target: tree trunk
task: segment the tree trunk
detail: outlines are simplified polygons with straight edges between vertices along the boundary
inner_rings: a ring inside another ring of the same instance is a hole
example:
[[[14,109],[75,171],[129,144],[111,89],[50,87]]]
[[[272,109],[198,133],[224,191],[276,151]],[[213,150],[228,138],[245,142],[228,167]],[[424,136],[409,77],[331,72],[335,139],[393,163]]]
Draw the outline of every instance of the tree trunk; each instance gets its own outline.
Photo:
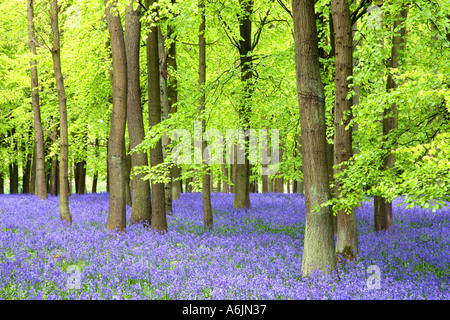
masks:
[[[48,195],[47,194],[45,170],[44,139],[40,113],[39,88],[36,55],[36,44],[34,22],[34,13],[33,0],[27,0],[27,11],[28,27],[29,47],[32,55],[31,68],[31,91],[33,111],[33,117],[35,134],[36,152],[36,170],[37,194],[40,199],[47,199]]]
[[[227,164],[222,164],[221,167],[223,175],[222,182],[222,192],[225,193],[229,193],[229,185],[227,180],[228,178],[228,169]]]
[[[30,154],[27,154],[25,163],[23,167],[23,177],[22,181],[23,193],[25,194],[29,194],[30,192],[30,184],[31,164],[32,160],[31,162]]]
[[[232,151],[233,163],[232,161],[231,168],[231,180],[232,184],[231,189],[231,193],[233,193],[234,194],[236,190],[236,174],[237,156],[237,143],[235,142],[233,142]]]
[[[58,94],[58,99],[60,122],[60,152],[59,161],[57,161],[59,168],[59,181],[58,179],[60,198],[59,196],[60,214],[61,220],[71,224],[72,222],[72,217],[69,208],[69,194],[68,167],[68,127],[67,118],[66,97],[62,71],[61,67],[60,50],[60,41],[58,16],[59,10],[57,0],[51,0],[51,21],[53,37],[53,46],[52,51],[53,67]]]
[[[130,184],[131,184],[130,178],[131,174],[131,156],[127,153],[130,152],[130,146],[128,146],[128,152],[126,151],[125,144],[124,145],[124,163],[125,181],[125,185],[126,205],[132,206],[131,188]]]
[[[127,72],[127,63],[123,30],[120,17],[118,14],[110,12],[117,5],[117,1],[109,1],[105,0],[105,5],[109,3],[105,10],[111,44],[113,68],[113,77],[114,81],[113,92],[113,108],[110,132],[108,143],[108,155],[109,187],[109,210],[107,224],[107,229],[115,231],[116,230],[123,232],[126,226],[126,207],[124,157],[124,139],[126,123],[128,79]]]
[[[36,144],[34,144],[33,151],[32,162],[30,176],[30,186],[29,193],[31,194],[35,194],[36,192]]]
[[[133,2],[126,8],[125,23],[125,41],[128,71],[127,119],[130,148],[133,149],[145,139],[145,133],[141,103],[140,79],[139,74],[140,69],[139,60],[140,38],[141,24],[140,20],[141,16],[141,5],[137,6],[136,10],[132,10]],[[137,174],[136,169],[132,169],[133,178],[133,205],[131,211],[130,225],[139,222],[151,225],[151,213],[152,215],[151,202],[150,185],[148,180],[144,180],[144,174]],[[135,152],[131,154],[131,164],[132,168],[137,168],[143,166],[148,166],[148,158],[147,153],[137,153]]]
[[[17,163],[12,163],[9,165],[10,183],[10,194],[18,194],[19,192],[18,184],[19,182],[18,166]]]
[[[97,193],[98,176],[98,171],[96,170],[94,174],[93,179],[91,193]]]
[[[0,194],[4,194],[4,183],[3,172],[0,172]]]
[[[393,36],[391,56],[391,68],[395,69],[399,68],[400,64],[401,53],[404,49],[406,45],[406,27],[404,23],[407,17],[408,10],[404,7],[397,15],[394,22],[394,31],[401,27],[399,31]],[[392,207],[392,202],[387,201],[387,199],[379,196],[374,196],[374,223],[375,231],[390,230],[392,231],[393,224]],[[398,129],[398,110],[396,104],[392,104],[388,109],[384,110],[383,119],[383,136],[385,137],[392,131]],[[388,156],[383,159],[383,167],[387,170],[393,170],[395,163],[395,156],[391,151]],[[387,84],[387,91],[398,89],[398,85],[393,77],[391,73],[389,73]],[[386,141],[386,137],[382,140]]]
[[[76,193],[80,195],[84,194],[85,193],[86,183],[86,162],[87,161],[83,160],[81,161],[76,163],[75,166],[75,183]]]
[[[249,129],[250,113],[250,107],[248,106],[253,92],[251,81],[253,77],[252,62],[250,55],[252,51],[252,22],[250,17],[253,12],[253,0],[239,0],[240,6],[244,13],[239,18],[239,27],[240,33],[239,48],[241,72],[241,81],[244,85],[244,93],[243,100],[239,109],[239,116],[242,121],[242,128],[244,132]],[[248,150],[249,140],[249,135],[246,134],[244,140],[244,163],[242,164],[236,163],[236,176],[235,191],[234,208],[250,208],[249,186],[250,172],[250,166]]]
[[[319,60],[318,39],[313,1],[305,0],[292,0],[292,7],[294,26],[295,51],[298,97],[300,109],[301,136],[305,189],[305,210],[306,214],[303,257],[302,255],[302,269],[303,275],[308,275],[314,270],[318,269],[325,273],[335,269],[336,261],[334,246],[334,239],[331,218],[332,214],[329,207],[322,208],[317,214],[311,211],[330,199],[329,179],[327,167],[326,146],[325,100],[323,84],[321,78]]]
[[[57,159],[56,158],[52,160],[51,166],[51,170],[49,182],[49,190],[51,195],[56,196],[58,195],[59,182],[58,184],[59,176],[58,172],[59,170],[59,164]]]
[[[331,0],[333,22],[335,34],[335,51],[336,55],[335,60],[335,86],[334,141],[334,162],[337,167],[344,162],[349,161],[353,154],[352,143],[352,129],[345,130],[352,118],[352,100],[347,98],[352,82],[351,77],[353,73],[352,44],[352,27],[350,17],[350,10],[348,0]],[[344,209],[337,212],[337,236],[336,253],[355,255],[358,253],[357,234],[356,217],[355,208],[351,208],[351,212],[347,214]],[[340,198],[343,191],[341,182],[337,179],[336,184],[336,197]],[[342,166],[335,170],[339,173],[345,170],[348,166]]]
[[[167,58],[167,64],[168,68],[167,77],[168,82],[167,85],[169,105],[170,109],[170,113],[173,114],[177,112],[178,93],[177,84],[177,77],[176,73],[177,71],[176,48],[176,41],[172,41],[169,46]],[[171,169],[172,183],[172,199],[175,200],[180,198],[180,194],[182,191],[182,182],[180,178],[181,170],[178,166],[174,165]],[[168,27],[168,35],[173,34],[173,31],[170,25]],[[172,4],[175,4],[176,0],[172,0]]]
[[[149,127],[150,129],[161,121],[160,79],[158,45],[158,35],[156,26],[149,26],[149,31],[147,39],[147,54],[148,88],[149,122]],[[165,208],[165,200],[164,183],[156,183],[152,181],[151,189],[152,195],[152,215],[151,224],[152,230],[162,233],[167,232],[167,222]],[[152,168],[163,162],[162,145],[161,139],[159,140],[154,148],[151,148],[150,153],[150,164]],[[159,2],[156,0],[146,0],[146,7],[151,8],[153,4]],[[158,13],[157,9],[154,10]]]
[[[161,122],[169,118],[170,108],[168,93],[167,78],[166,51],[165,53],[165,42],[161,32],[160,28],[156,28],[158,29],[158,49],[159,53],[160,81],[161,110]],[[164,183],[165,203],[165,213],[172,213],[172,176],[168,183]],[[162,143],[163,159],[166,159],[168,150],[168,146],[170,143],[170,138],[166,133],[162,138]]]
[[[204,0],[199,0],[199,8],[201,19],[199,30],[199,88],[202,92],[200,100],[199,113],[202,123],[202,135],[204,135],[206,128],[206,122],[204,118],[205,104],[206,97],[204,92],[203,92],[206,81],[206,51],[205,28],[206,22],[204,10]],[[204,227],[207,229],[213,229],[213,218],[211,204],[211,171],[207,165],[204,153],[206,148],[206,140],[202,137],[202,160],[205,172],[202,177],[202,194]]]

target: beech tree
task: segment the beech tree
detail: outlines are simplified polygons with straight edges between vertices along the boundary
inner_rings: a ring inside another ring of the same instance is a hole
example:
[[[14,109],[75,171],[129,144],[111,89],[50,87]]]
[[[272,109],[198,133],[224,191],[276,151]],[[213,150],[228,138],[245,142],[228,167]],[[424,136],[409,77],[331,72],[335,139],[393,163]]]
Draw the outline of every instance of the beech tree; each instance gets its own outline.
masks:
[[[52,50],[53,66],[58,94],[58,98],[60,122],[60,143],[59,172],[59,199],[61,220],[68,222],[70,225],[72,222],[72,217],[69,208],[69,192],[68,169],[68,130],[67,117],[66,98],[63,75],[61,67],[59,25],[58,17],[59,11],[57,0],[51,0],[51,22],[53,38],[53,46]]]
[[[160,76],[158,46],[158,37],[157,26],[148,23],[149,31],[147,35],[147,62],[148,84],[148,94],[149,124],[150,128],[157,125],[161,120]],[[152,197],[152,218],[151,225],[153,231],[164,232],[167,230],[167,222],[165,208],[165,200],[164,183],[156,182],[152,179],[151,187]],[[162,144],[161,139],[158,139],[155,146],[150,149],[150,166],[155,167],[163,163]],[[158,11],[157,7],[152,6],[158,2],[154,0],[146,0],[146,5],[147,9],[152,11],[157,17]]]
[[[349,125],[352,118],[352,99],[348,97],[351,89],[353,69],[352,49],[353,45],[352,40],[352,26],[350,18],[350,8],[347,0],[332,0],[331,3],[334,31],[335,47],[335,101],[334,126],[334,163],[337,167],[337,174],[345,169],[344,162],[349,161],[353,154],[352,137],[352,131]],[[356,215],[355,208],[344,210],[342,209],[337,212],[337,235],[336,252],[341,253],[346,252],[352,254],[357,254],[358,250],[357,243],[357,236]],[[339,198],[344,191],[340,182],[336,178],[336,197]]]
[[[110,179],[109,186],[109,211],[107,224],[107,228],[114,231],[117,230],[123,232],[126,226],[126,197],[125,193],[124,144],[126,122],[127,106],[128,76],[124,36],[123,30],[120,17],[117,11],[117,1],[112,1],[105,0],[106,10],[105,10],[111,43],[112,58],[113,66],[113,108],[110,132],[108,143],[108,167]]]
[[[141,16],[141,7],[139,3],[134,11],[133,6],[138,1],[133,1],[126,7],[125,22],[125,41],[128,71],[127,119],[128,121],[128,129],[130,144],[132,150],[144,140],[145,134],[141,104],[140,73],[140,68],[139,57],[141,24],[140,20]],[[131,213],[130,223],[142,222],[151,225],[151,198],[149,181],[144,179],[144,175],[133,169],[133,201]],[[131,164],[133,168],[137,168],[143,166],[148,166],[148,157],[146,152],[138,153],[134,151],[131,155]]]
[[[202,144],[201,148],[202,152],[202,162],[205,167],[206,172],[202,176],[202,195],[204,228],[213,229],[213,220],[211,204],[211,169],[207,167],[205,157],[206,141],[204,135],[206,128],[206,122],[202,113],[205,111],[205,97],[204,86],[206,82],[206,43],[205,36],[206,20],[204,10],[205,4],[205,0],[199,0],[199,9],[201,20],[199,28],[199,87],[202,94],[200,100],[200,105],[199,109],[202,125]]]
[[[324,95],[324,91],[320,73],[318,42],[314,5],[314,1],[304,0],[292,0],[292,11],[294,22],[294,33],[298,99],[300,110],[302,152],[304,175],[305,209],[306,216],[305,225],[304,246],[302,260],[302,274],[307,275],[318,268],[326,273],[335,268],[336,262],[332,221],[332,213],[329,206],[321,208],[319,212],[313,213],[314,207],[319,207],[330,199],[330,191],[326,152],[326,133]]]
[[[44,139],[41,118],[39,96],[39,87],[37,65],[37,61],[35,57],[30,63],[31,67],[31,90],[35,136],[36,150],[36,174],[37,188],[36,192],[40,199],[48,199],[45,173]],[[36,43],[37,43],[35,35],[34,18],[34,9],[33,0],[27,0],[28,35],[30,52],[34,58],[36,55]]]

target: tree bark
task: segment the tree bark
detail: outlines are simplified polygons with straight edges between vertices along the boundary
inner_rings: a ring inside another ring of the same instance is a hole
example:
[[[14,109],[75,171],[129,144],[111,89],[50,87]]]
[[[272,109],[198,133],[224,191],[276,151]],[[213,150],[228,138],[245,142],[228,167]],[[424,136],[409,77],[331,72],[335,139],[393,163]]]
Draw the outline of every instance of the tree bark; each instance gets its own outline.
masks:
[[[239,26],[240,33],[239,48],[241,72],[241,81],[244,85],[244,97],[239,110],[239,116],[242,121],[242,129],[245,131],[249,129],[250,113],[250,107],[248,106],[253,91],[251,81],[253,77],[252,62],[250,55],[252,51],[252,22],[250,17],[253,12],[253,0],[239,0],[240,6],[244,13],[240,15]],[[235,189],[234,208],[250,208],[249,186],[250,172],[250,167],[248,150],[247,146],[249,145],[249,135],[246,134],[244,140],[244,164],[235,163],[236,169],[236,178]]]
[[[140,72],[139,58],[140,40],[141,24],[140,20],[141,16],[141,7],[140,5],[133,11],[133,2],[126,8],[125,23],[125,42],[127,59],[128,73],[127,118],[130,148],[133,149],[145,139],[145,133],[141,103],[141,94],[139,70]],[[152,212],[151,203],[150,185],[148,180],[144,180],[144,174],[137,174],[136,169],[132,169],[133,178],[133,205],[131,211],[130,225],[139,222],[151,225],[151,216]],[[137,168],[143,166],[148,166],[148,158],[147,153],[137,153],[135,152],[131,154],[131,164],[132,168]]]
[[[178,92],[177,83],[178,85],[176,72],[177,72],[176,45],[176,41],[172,41],[169,46],[167,58],[167,64],[168,68],[167,77],[168,82],[167,84],[169,105],[170,109],[170,113],[173,114],[177,112]],[[182,182],[180,178],[181,174],[181,168],[175,165],[171,168],[172,182],[172,199],[176,200],[180,198],[180,194],[182,191]],[[168,34],[171,35],[174,31],[169,23],[168,28]],[[176,0],[172,0],[172,4],[176,4]]]
[[[32,159],[30,158],[30,154],[27,154],[26,157],[25,163],[23,167],[23,177],[22,181],[23,193],[25,194],[29,194],[30,192],[30,179],[31,169]]]
[[[228,169],[227,164],[222,164],[221,167],[223,176],[222,181],[222,192],[225,193],[229,193],[229,185],[227,180],[228,178]]]
[[[48,199],[45,172],[45,165],[44,142],[43,132],[40,113],[39,89],[36,54],[36,44],[34,22],[34,11],[33,0],[27,0],[27,9],[28,29],[29,45],[30,51],[33,57],[30,63],[31,69],[31,91],[33,111],[33,117],[35,134],[36,154],[36,170],[37,194],[40,199]]]
[[[4,183],[3,172],[0,172],[0,194],[4,194]]]
[[[158,35],[156,26],[149,26],[149,31],[147,39],[147,60],[148,82],[148,94],[149,116],[149,125],[150,129],[161,121],[160,79],[158,45]],[[165,208],[165,202],[164,183],[156,183],[152,181],[151,189],[152,195],[152,215],[151,224],[152,230],[162,233],[167,232],[167,222]],[[152,168],[163,162],[162,145],[161,138],[157,143],[155,147],[150,149],[150,164]],[[151,8],[153,4],[159,2],[156,0],[146,0],[146,7]],[[158,12],[156,8],[156,15]]]
[[[36,192],[36,143],[34,143],[33,150],[32,162],[30,176],[30,186],[29,193],[31,194],[35,194]]]
[[[400,64],[401,53],[404,49],[406,45],[406,27],[403,23],[405,22],[408,13],[407,9],[404,7],[397,15],[394,21],[394,30],[396,30],[403,24],[403,26],[393,37],[391,55],[391,63],[390,67],[394,69],[399,68]],[[375,231],[389,230],[392,231],[393,224],[392,207],[392,202],[380,196],[374,196],[374,225]],[[396,104],[392,104],[388,109],[384,110],[383,119],[383,141],[386,141],[386,137],[392,130],[396,130],[398,127],[397,118],[398,120],[398,110]],[[387,170],[392,170],[395,164],[395,155],[390,152],[388,156],[383,159],[383,168]],[[398,85],[393,77],[391,73],[389,73],[387,84],[387,91],[398,89]]]
[[[58,172],[59,170],[59,166],[58,159],[54,158],[51,163],[51,170],[49,180],[49,191],[51,195],[56,196],[58,195],[59,187],[59,176]]]
[[[52,57],[53,61],[53,67],[58,95],[58,99],[60,122],[60,152],[59,161],[56,162],[59,168],[59,193],[60,219],[70,225],[72,222],[72,217],[69,208],[69,194],[68,167],[68,127],[67,118],[66,97],[63,77],[61,65],[60,50],[60,46],[59,23],[58,18],[59,10],[57,0],[51,0],[51,20],[53,39]]]
[[[204,0],[199,0],[199,5],[198,3],[201,18],[201,22],[199,28],[199,88],[202,92],[199,109],[202,125],[202,135],[204,135],[206,128],[206,122],[203,115],[205,108],[205,103],[206,97],[204,92],[203,92],[206,81],[206,52],[205,29],[206,22],[204,8]],[[204,153],[206,148],[206,140],[202,137],[202,162],[206,173],[202,177],[202,194],[204,227],[207,229],[213,229],[213,218],[211,204],[211,171],[207,166]]]
[[[167,75],[166,53],[165,50],[165,42],[161,32],[160,28],[156,28],[158,29],[158,48],[159,52],[160,82],[161,109],[161,122],[169,118],[170,106],[168,94]],[[165,203],[165,213],[172,213],[172,176],[169,181],[170,182],[164,183]],[[167,156],[168,148],[169,143],[170,145],[170,138],[166,133],[162,138],[162,143],[163,159],[165,160]]]
[[[349,77],[353,76],[352,41],[352,27],[350,17],[350,10],[348,0],[332,0],[331,2],[335,41],[335,81],[334,144],[334,164],[341,167],[336,169],[338,173],[343,171],[348,167],[340,165],[344,162],[349,161],[353,154],[352,143],[352,129],[346,129],[352,118],[352,99],[347,99],[352,81]],[[338,210],[336,223],[337,236],[336,253],[355,255],[358,253],[356,217],[355,208],[351,208],[349,215],[343,210]],[[340,198],[343,191],[342,181],[336,180],[336,197]]]
[[[331,199],[327,166],[326,148],[325,97],[320,71],[318,41],[314,5],[314,1],[306,0],[292,0],[292,9],[294,24],[295,55],[299,106],[300,106],[301,138],[304,174],[306,220],[305,225],[304,246],[302,260],[302,271],[305,276],[318,269],[325,273],[335,269],[336,261],[334,246],[334,239],[331,218],[332,214],[329,207],[322,208],[318,213],[313,213],[312,209]]]
[[[124,35],[120,17],[117,13],[110,12],[116,8],[117,1],[110,2],[105,0],[106,10],[105,10],[111,44],[113,68],[113,77],[114,81],[113,92],[113,108],[108,146],[109,192],[109,211],[107,223],[107,229],[115,231],[116,230],[123,232],[126,226],[126,207],[124,157],[124,139],[126,123],[128,79],[127,72],[127,61],[125,49]]]

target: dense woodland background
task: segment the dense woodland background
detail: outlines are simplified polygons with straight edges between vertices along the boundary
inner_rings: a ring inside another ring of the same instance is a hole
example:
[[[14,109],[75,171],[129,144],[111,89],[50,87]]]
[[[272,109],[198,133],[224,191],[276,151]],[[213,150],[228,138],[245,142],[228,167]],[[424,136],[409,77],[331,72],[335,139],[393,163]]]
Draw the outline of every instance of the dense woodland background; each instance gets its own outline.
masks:
[[[124,231],[126,204],[132,205],[131,223],[148,222],[155,231],[167,231],[166,215],[172,211],[172,200],[179,198],[181,192],[203,192],[204,228],[214,227],[210,192],[234,193],[234,208],[251,208],[249,193],[305,193],[306,225],[303,272],[336,264],[335,251],[351,256],[358,254],[355,209],[373,196],[375,230],[389,230],[392,226],[392,200],[402,195],[410,205],[438,208],[448,200],[450,181],[450,1],[292,0],[226,0],[101,1],[94,0],[0,0],[0,189],[0,193],[36,193],[41,199],[60,194],[60,219],[73,222],[68,204],[70,193],[109,192],[108,229]],[[165,134],[180,128],[194,132],[194,121],[202,121],[202,130],[219,129],[225,137],[226,129],[278,129],[280,133],[280,167],[276,176],[260,175],[264,165],[250,165],[248,155],[244,164],[186,164],[174,166],[170,158],[174,143]],[[338,235],[335,248],[332,235]]]

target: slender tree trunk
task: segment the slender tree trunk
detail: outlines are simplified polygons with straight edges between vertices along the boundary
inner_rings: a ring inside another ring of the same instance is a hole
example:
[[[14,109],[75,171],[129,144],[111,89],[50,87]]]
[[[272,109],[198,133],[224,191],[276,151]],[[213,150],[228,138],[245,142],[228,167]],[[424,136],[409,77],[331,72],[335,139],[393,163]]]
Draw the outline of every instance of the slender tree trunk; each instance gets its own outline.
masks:
[[[31,63],[31,89],[35,135],[36,151],[36,170],[37,190],[37,194],[40,199],[47,199],[47,193],[45,173],[44,139],[40,113],[39,90],[37,66],[36,53],[36,44],[34,22],[34,13],[33,0],[27,0],[28,35],[29,39],[29,45],[30,51],[33,57]]]
[[[239,49],[241,68],[241,81],[244,85],[244,97],[239,110],[239,115],[242,121],[242,129],[245,131],[249,129],[250,109],[249,105],[253,90],[252,87],[251,81],[253,77],[252,62],[250,55],[252,51],[252,22],[250,17],[253,12],[253,0],[239,0],[240,6],[244,13],[240,16],[239,23],[241,40],[239,40]],[[245,135],[244,152],[244,164],[240,164],[236,163],[236,174],[235,193],[234,208],[250,208],[249,186],[250,172],[249,154],[248,153],[249,135]]]
[[[56,158],[52,160],[51,166],[51,170],[49,180],[49,190],[51,195],[56,196],[58,195],[58,181],[59,177],[58,173],[59,167],[58,161]]]
[[[98,176],[98,171],[96,170],[94,174],[93,179],[91,193],[97,193]]]
[[[351,77],[353,73],[352,45],[352,27],[350,17],[350,10],[348,0],[332,0],[331,3],[334,29],[335,33],[335,51],[336,49],[335,66],[336,70],[335,77],[335,86],[334,141],[334,157],[336,166],[340,165],[344,162],[349,161],[353,154],[352,143],[352,129],[345,130],[352,118],[352,100],[347,98],[352,82]],[[344,209],[337,212],[337,235],[336,252],[352,256],[358,254],[357,234],[356,217],[355,208],[351,208],[351,212],[347,214]],[[343,191],[341,182],[337,179],[336,184],[336,197],[340,198]],[[342,166],[337,169],[340,173],[345,170],[348,166]]]
[[[73,165],[69,160],[69,166],[68,164],[69,168],[69,197],[72,194],[73,190]]]
[[[32,160],[31,162],[30,154],[27,154],[25,163],[23,167],[23,177],[22,181],[23,193],[25,194],[29,194],[30,192],[30,182],[31,164]]]
[[[99,170],[95,169],[93,178],[92,185],[91,193],[97,193],[98,175],[98,171]],[[98,156],[99,141],[97,137],[95,140],[95,152],[97,158]],[[70,182],[69,185],[70,187]],[[70,190],[69,193],[70,195]]]
[[[0,172],[0,194],[4,194],[4,183],[3,172]]]
[[[76,163],[75,166],[75,181],[76,193],[80,195],[84,194],[85,193],[86,185],[86,160],[82,160],[82,161]]]
[[[127,153],[130,151],[130,146],[128,146],[128,152],[127,151],[124,143],[124,161],[125,181],[125,185],[126,205],[132,205],[131,186],[131,178],[130,180],[131,172],[131,156]]]
[[[108,143],[108,167],[110,179],[109,184],[110,195],[109,198],[109,211],[107,225],[107,229],[123,232],[126,226],[126,207],[124,157],[124,140],[126,123],[128,79],[127,72],[127,61],[125,49],[124,35],[120,17],[117,13],[112,13],[113,8],[117,5],[117,1],[110,2],[105,0],[105,5],[108,4],[105,10],[111,44],[113,67],[113,76],[114,80],[113,93],[113,108],[110,132]]]
[[[331,199],[326,157],[326,148],[325,97],[320,72],[317,29],[314,8],[314,2],[309,0],[292,0],[292,7],[294,26],[295,53],[298,95],[300,109],[301,137],[305,187],[305,207],[306,217],[304,243],[304,247],[302,259],[302,271],[304,275],[308,275],[314,270],[318,269],[325,273],[335,268],[336,262],[332,224],[331,218],[332,214],[329,207],[322,208],[318,213],[313,213],[312,209]]]
[[[149,125],[150,129],[161,121],[160,79],[158,45],[158,35],[156,26],[150,26],[147,41],[147,57],[148,79],[148,92],[149,114]],[[167,222],[165,208],[165,202],[164,183],[156,183],[152,181],[151,189],[152,193],[152,217],[151,224],[152,230],[162,233],[167,232]],[[151,148],[150,153],[150,164],[152,168],[163,162],[162,145],[161,139],[159,140],[154,148]],[[156,0],[146,0],[146,7],[151,8],[153,4],[159,2]],[[158,9],[155,9],[157,14]]]
[[[126,8],[125,23],[125,40],[128,71],[128,101],[127,110],[128,128],[130,143],[130,148],[133,149],[145,139],[145,133],[141,103],[141,96],[139,72],[140,70],[139,60],[140,38],[141,24],[140,20],[141,14],[141,5],[137,6],[136,10],[132,10],[133,2]],[[148,180],[144,180],[144,175],[136,173],[136,169],[132,169],[133,175],[133,204],[131,212],[130,225],[139,222],[151,225],[151,213],[152,215],[151,202],[150,185]],[[132,168],[137,168],[143,166],[148,166],[148,158],[147,153],[131,153],[131,164]]]
[[[59,23],[58,18],[59,10],[57,0],[51,0],[51,21],[53,37],[53,46],[52,51],[53,67],[58,94],[58,98],[60,122],[60,152],[59,161],[56,161],[59,168],[59,188],[60,198],[59,196],[60,214],[61,220],[71,224],[72,222],[72,217],[69,208],[69,198],[68,165],[68,129],[67,118],[66,97],[63,76],[61,66],[60,49]]]
[[[19,192],[18,183],[19,185],[19,180],[18,167],[17,163],[14,162],[9,165],[10,181],[10,194],[18,194]]]
[[[158,29],[158,48],[159,52],[160,82],[161,109],[161,122],[169,118],[170,106],[168,94],[167,75],[167,68],[165,46],[165,41],[162,35],[160,28],[156,28]],[[164,183],[165,203],[165,213],[172,213],[172,176],[168,183]],[[162,143],[163,159],[165,160],[167,156],[168,148],[169,143],[170,145],[170,138],[166,133],[162,138]]]
[[[211,204],[211,171],[207,166],[204,152],[206,148],[206,140],[202,137],[202,161],[207,173],[203,174],[202,179],[202,194],[204,227],[208,229],[213,229],[213,218]],[[199,89],[203,91],[206,81],[206,52],[205,29],[206,22],[204,8],[204,0],[199,0],[199,5],[198,3],[201,18],[201,22],[199,28]],[[200,105],[199,110],[202,121],[202,136],[205,132],[206,128],[206,123],[203,114],[205,110],[205,93],[203,92],[200,98]]]
[[[176,41],[172,41],[169,46],[167,58],[167,64],[168,68],[167,77],[168,82],[167,84],[169,105],[171,114],[175,114],[177,111],[178,94],[177,83],[177,78],[176,74],[177,70],[176,49]],[[175,200],[180,198],[180,194],[182,191],[182,182],[180,178],[181,170],[178,166],[174,165],[171,169],[172,183],[172,199]],[[171,35],[174,31],[169,23],[168,28],[168,34]],[[176,0],[172,0],[172,4],[176,4]]]
[[[232,148],[232,153],[233,161],[231,165],[231,180],[232,184],[231,188],[231,192],[234,194],[236,190],[236,174],[237,156],[237,146],[236,142],[234,142]]]
[[[394,30],[400,29],[393,37],[392,43],[391,60],[390,68],[395,69],[400,68],[401,52],[405,49],[406,43],[406,27],[404,23],[407,17],[408,11],[404,5],[403,8],[397,15],[394,22]],[[388,230],[392,231],[393,224],[392,205],[393,203],[382,197],[376,196],[374,199],[374,223],[375,231]],[[383,136],[385,137],[392,131],[398,129],[398,109],[396,104],[392,104],[388,109],[384,110],[383,119]],[[391,151],[388,156],[383,159],[383,167],[387,170],[393,170],[395,163],[395,155]],[[387,91],[396,90],[398,85],[390,72],[389,74],[387,84]],[[386,137],[382,140],[386,141]]]
[[[36,192],[36,143],[34,143],[33,150],[32,162],[30,176],[30,186],[29,193],[31,194],[35,194]]]
[[[225,193],[229,193],[229,187],[227,179],[228,179],[228,169],[227,164],[222,164],[221,167],[223,175],[222,184],[222,192]]]

